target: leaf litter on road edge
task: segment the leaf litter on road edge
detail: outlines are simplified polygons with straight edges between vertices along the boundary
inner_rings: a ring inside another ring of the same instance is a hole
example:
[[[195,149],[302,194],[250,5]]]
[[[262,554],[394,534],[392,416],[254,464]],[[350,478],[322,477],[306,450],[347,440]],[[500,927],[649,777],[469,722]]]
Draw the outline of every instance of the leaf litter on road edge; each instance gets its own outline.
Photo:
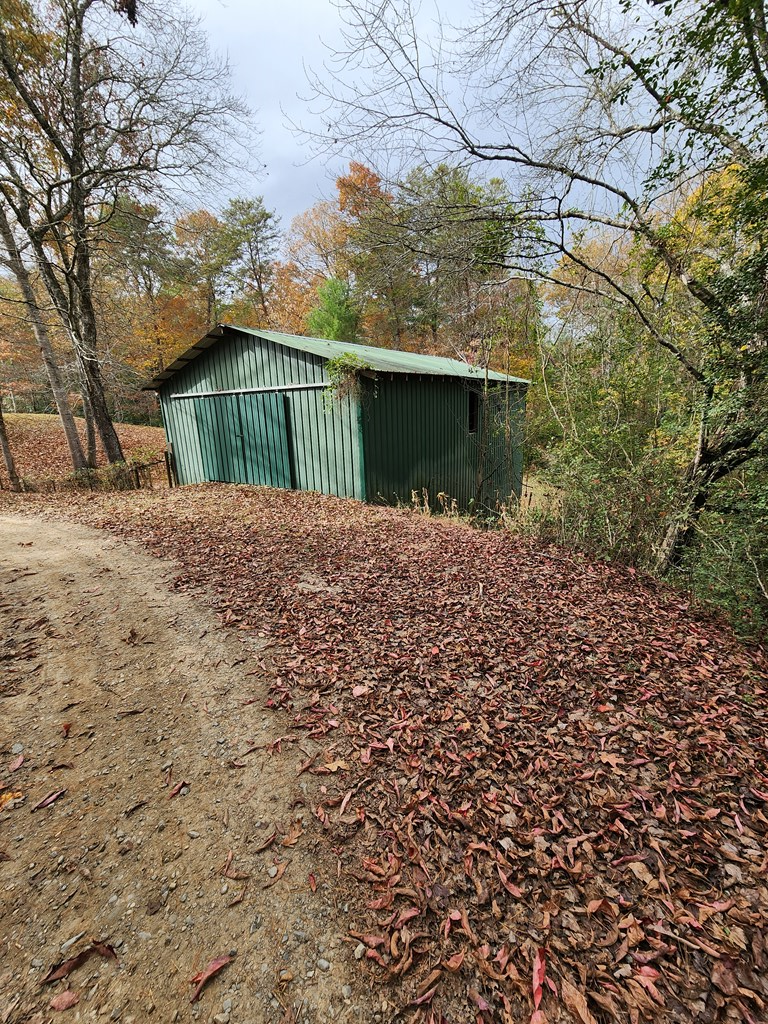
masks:
[[[767,672],[765,653],[742,646],[722,622],[698,616],[683,596],[637,574],[504,535],[320,496],[206,486],[163,497],[163,519],[152,514],[157,497],[141,495],[129,505],[107,497],[75,509],[80,517],[142,540],[157,554],[178,559],[182,589],[213,591],[224,622],[265,636],[272,647],[275,679],[267,707],[290,714],[293,727],[318,740],[333,734],[337,773],[330,772],[317,816],[332,843],[342,834],[344,871],[373,890],[369,905],[391,948],[377,954],[383,977],[413,975],[413,992],[432,958],[468,954],[452,979],[468,984],[493,1010],[476,1009],[483,1019],[533,1006],[532,961],[544,942],[550,964],[541,999],[557,998],[557,982],[578,962],[586,995],[597,1011],[692,1021],[702,1000],[711,1010],[766,998],[764,914],[748,893],[765,894],[764,847],[768,782],[764,714]],[[685,954],[690,947],[711,958],[736,958],[747,995],[730,996],[713,985],[709,966]],[[404,906],[421,906],[424,933],[415,940],[394,925]],[[606,927],[591,929],[586,907],[603,900],[622,909]],[[315,594],[297,587],[306,571],[334,580],[334,590]],[[448,898],[464,903],[464,923],[444,918]],[[327,811],[340,805],[357,777],[361,785],[336,822]],[[176,526],[192,514],[198,527],[194,546]],[[663,969],[657,983],[642,971],[654,963]],[[726,890],[736,897],[729,909],[720,908]]]

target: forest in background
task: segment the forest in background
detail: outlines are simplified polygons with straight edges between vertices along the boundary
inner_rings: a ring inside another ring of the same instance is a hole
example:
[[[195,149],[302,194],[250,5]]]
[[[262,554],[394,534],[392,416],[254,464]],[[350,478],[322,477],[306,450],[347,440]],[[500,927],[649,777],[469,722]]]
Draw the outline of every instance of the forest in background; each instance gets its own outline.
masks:
[[[43,27],[38,4],[2,0],[0,130],[3,340],[0,346],[3,409],[83,411],[91,426],[86,451],[72,451],[75,470],[92,460],[98,437],[111,462],[123,456],[108,427],[111,419],[145,422],[157,414],[139,385],[219,321],[451,356],[531,378],[526,459],[555,495],[549,506],[503,510],[514,528],[664,575],[729,612],[742,629],[759,636],[768,622],[768,512],[765,231],[768,183],[764,147],[768,94],[768,35],[760,2],[644,4],[641,14],[582,4],[486,4],[473,33],[435,43],[428,62],[408,3],[347,3],[349,53],[368,69],[375,89],[338,80],[315,84],[336,107],[333,141],[359,153],[329,199],[312,206],[285,230],[257,194],[179,213],[177,184],[204,173],[217,144],[248,145],[249,114],[228,92],[227,69],[213,62],[203,37],[182,12],[142,5],[56,1],[58,16]],[[383,136],[398,153],[398,172],[375,172]],[[458,107],[444,91],[447,79],[464,84],[470,106]],[[510,112],[523,95],[530,109],[525,139]]]

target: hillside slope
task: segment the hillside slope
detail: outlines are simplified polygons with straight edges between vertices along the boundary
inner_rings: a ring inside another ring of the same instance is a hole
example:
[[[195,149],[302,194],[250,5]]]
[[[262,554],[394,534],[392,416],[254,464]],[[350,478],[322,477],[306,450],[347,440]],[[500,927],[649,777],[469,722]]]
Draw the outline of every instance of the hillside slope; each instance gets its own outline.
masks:
[[[68,476],[72,471],[66,440],[58,416],[45,414],[15,413],[5,413],[4,418],[18,474],[31,480],[58,479]],[[165,447],[165,436],[162,428],[127,424],[115,424],[126,458],[135,457],[139,459],[160,457]],[[7,488],[8,482],[5,467],[0,458],[0,485]],[[85,445],[85,421],[79,417],[75,417],[82,440]],[[97,464],[102,465],[106,462],[99,446]]]

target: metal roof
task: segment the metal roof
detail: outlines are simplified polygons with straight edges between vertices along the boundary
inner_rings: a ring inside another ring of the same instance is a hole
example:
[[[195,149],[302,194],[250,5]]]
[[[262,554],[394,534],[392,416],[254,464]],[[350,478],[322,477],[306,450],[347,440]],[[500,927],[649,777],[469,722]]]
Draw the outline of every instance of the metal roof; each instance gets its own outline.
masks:
[[[459,360],[388,349],[348,342],[333,341],[221,323],[145,385],[143,390],[154,390],[160,387],[193,360],[221,339],[227,331],[237,331],[297,350],[307,352],[325,359],[332,359],[347,354],[356,356],[374,370],[399,374],[418,374],[446,377],[459,377],[481,381],[486,380],[486,369]],[[528,385],[530,381],[494,371],[487,370],[487,380]]]

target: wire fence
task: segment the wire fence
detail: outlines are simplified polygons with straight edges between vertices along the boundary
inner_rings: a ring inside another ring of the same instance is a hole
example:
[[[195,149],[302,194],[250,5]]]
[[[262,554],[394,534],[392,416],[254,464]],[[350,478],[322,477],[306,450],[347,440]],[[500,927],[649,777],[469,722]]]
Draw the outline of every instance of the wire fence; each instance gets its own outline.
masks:
[[[101,467],[76,471],[65,477],[21,477],[21,491],[29,493],[59,493],[88,491],[101,492],[166,488],[178,486],[172,455],[166,451],[161,459],[140,463],[116,463]],[[0,476],[0,489],[8,490],[10,486],[7,480]]]

